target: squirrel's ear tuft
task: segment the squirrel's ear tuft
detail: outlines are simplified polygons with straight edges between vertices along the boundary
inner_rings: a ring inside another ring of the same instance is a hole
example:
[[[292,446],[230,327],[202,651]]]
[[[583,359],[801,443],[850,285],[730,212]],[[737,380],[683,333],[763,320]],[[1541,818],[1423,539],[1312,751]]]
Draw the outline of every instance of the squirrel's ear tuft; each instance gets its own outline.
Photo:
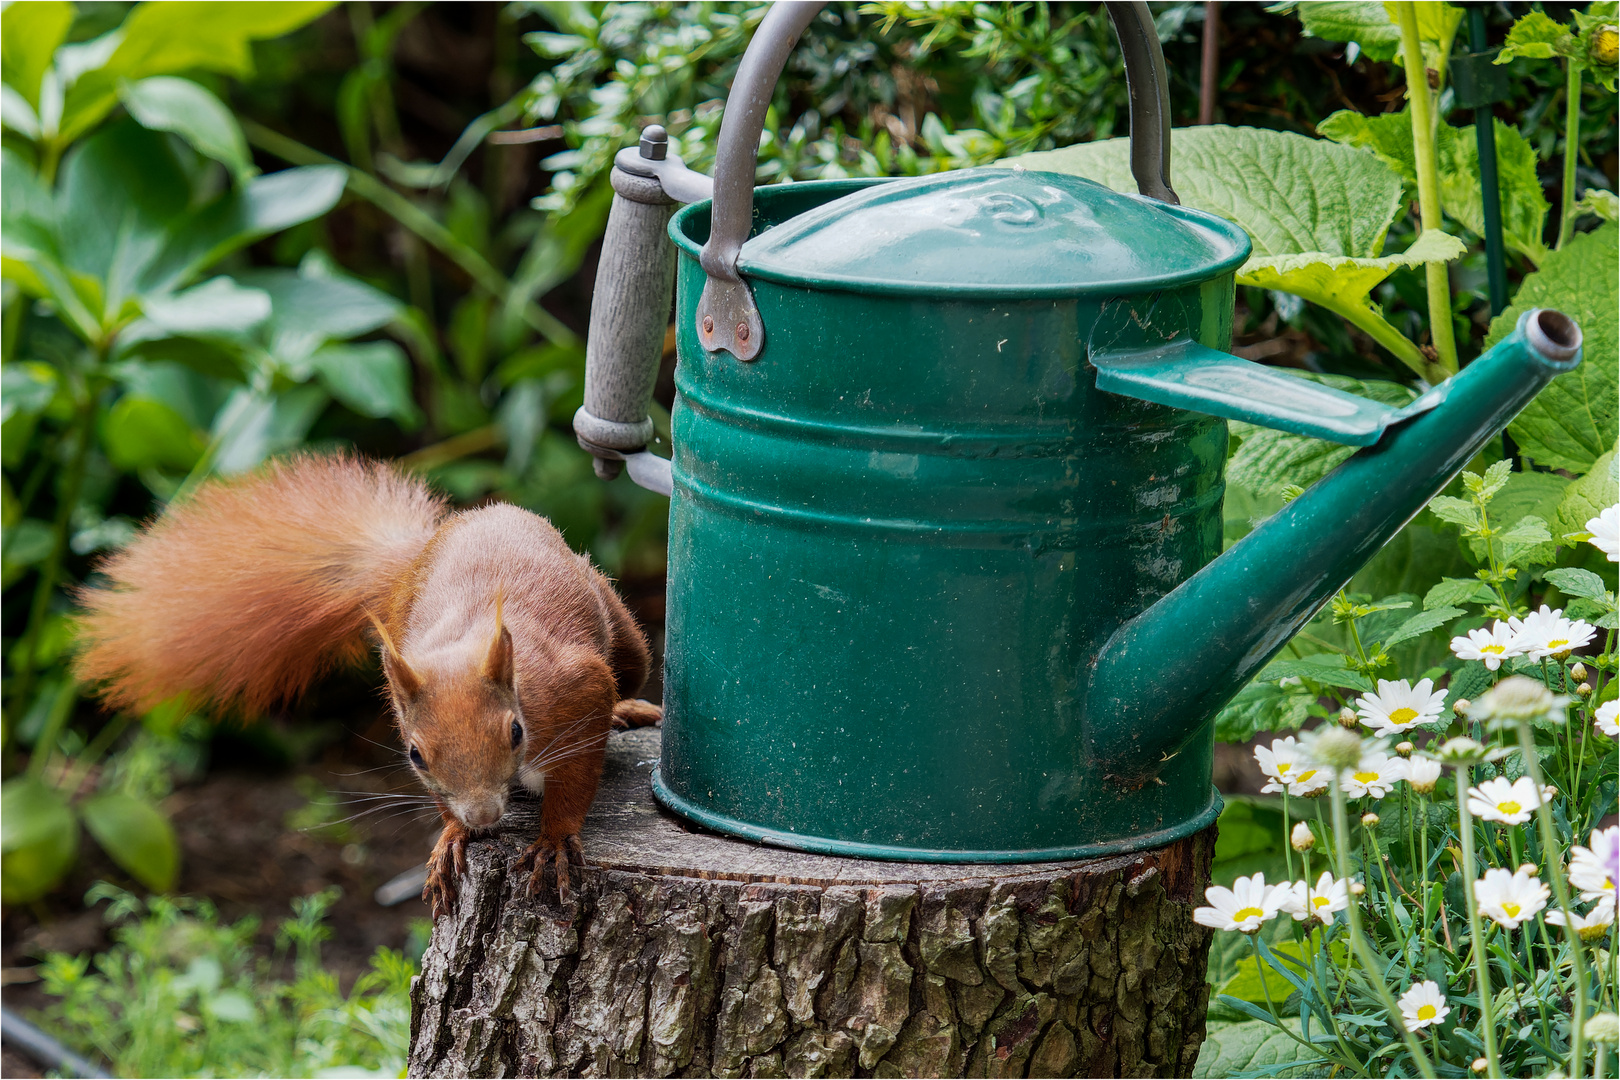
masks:
[[[494,683],[515,690],[515,664],[513,652],[513,641],[510,631],[505,627],[502,616],[502,596],[498,595],[496,602],[496,630],[483,666],[483,676]]]
[[[376,616],[367,610],[366,614],[382,643],[382,667],[397,705],[402,706],[420,692],[422,685],[421,677],[413,670],[395,645],[386,628]]]

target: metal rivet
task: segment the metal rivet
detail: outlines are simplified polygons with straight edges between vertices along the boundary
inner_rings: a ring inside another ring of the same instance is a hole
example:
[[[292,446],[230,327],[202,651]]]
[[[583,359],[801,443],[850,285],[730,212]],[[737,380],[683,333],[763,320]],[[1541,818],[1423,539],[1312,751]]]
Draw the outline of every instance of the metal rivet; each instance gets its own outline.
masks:
[[[702,329],[705,335],[712,335],[714,331],[714,321],[712,316],[705,315],[702,321]]]
[[[750,329],[747,323],[739,323],[736,328],[736,336],[739,341],[743,343],[747,343],[750,337]]]

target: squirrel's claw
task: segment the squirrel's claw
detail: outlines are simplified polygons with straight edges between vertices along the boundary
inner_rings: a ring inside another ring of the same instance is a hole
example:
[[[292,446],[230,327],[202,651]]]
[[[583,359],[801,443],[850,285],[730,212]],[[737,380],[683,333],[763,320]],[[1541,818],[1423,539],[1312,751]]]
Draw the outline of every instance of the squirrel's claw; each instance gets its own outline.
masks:
[[[586,865],[582,843],[577,833],[562,838],[540,837],[526,850],[516,867],[517,873],[527,870],[531,873],[526,892],[532,897],[543,890],[545,871],[548,863],[555,864],[558,900],[564,904],[571,903],[573,896],[568,868],[570,863],[581,866]]]
[[[431,906],[431,917],[435,920],[452,909],[457,896],[457,879],[466,873],[466,845],[469,833],[456,823],[446,825],[428,862],[428,872],[423,891],[423,900]]]
[[[664,717],[662,707],[642,699],[622,699],[616,703],[613,709],[611,724],[613,729],[620,730],[659,725]]]

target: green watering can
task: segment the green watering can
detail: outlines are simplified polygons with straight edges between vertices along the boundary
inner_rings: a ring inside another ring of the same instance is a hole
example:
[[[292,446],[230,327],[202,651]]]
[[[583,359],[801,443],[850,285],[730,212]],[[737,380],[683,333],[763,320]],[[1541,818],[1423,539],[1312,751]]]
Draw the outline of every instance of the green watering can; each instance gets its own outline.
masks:
[[[752,186],[764,114],[788,53],[821,4],[774,5],[744,56],[726,109],[713,180],[684,168],[657,127],[619,156],[589,335],[586,397],[574,427],[606,478],[626,466],[633,480],[671,496],[663,749],[652,783],[663,805],[710,829],[798,850],[872,858],[961,863],[1066,859],[1159,846],[1208,826],[1221,806],[1211,784],[1213,716],[1315,613],[1553,377],[1580,363],[1580,329],[1559,312],[1532,310],[1505,341],[1405,408],[1392,408],[1229,356],[1235,273],[1252,249],[1246,233],[1221,218],[1179,206],[1169,183],[1168,82],[1146,4],[1107,4],[1124,48],[1131,103],[1132,164],[1142,196],[1123,195],[1075,177],[1014,169],[973,169],[912,179]],[[1223,471],[1232,419],[1364,448],[1223,555]],[[672,462],[651,455],[648,413],[674,280],[678,350]]]

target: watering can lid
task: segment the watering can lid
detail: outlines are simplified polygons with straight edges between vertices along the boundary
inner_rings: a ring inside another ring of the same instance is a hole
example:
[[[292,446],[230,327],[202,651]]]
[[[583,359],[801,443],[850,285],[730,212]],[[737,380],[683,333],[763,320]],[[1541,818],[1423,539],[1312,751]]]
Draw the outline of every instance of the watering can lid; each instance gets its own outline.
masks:
[[[1211,214],[1134,195],[1119,193],[1082,177],[1014,168],[970,169],[876,184],[794,217],[746,241],[737,264],[749,276],[796,285],[869,293],[1029,297],[1127,293],[1204,280],[1243,264],[1252,247],[1242,229]]]

